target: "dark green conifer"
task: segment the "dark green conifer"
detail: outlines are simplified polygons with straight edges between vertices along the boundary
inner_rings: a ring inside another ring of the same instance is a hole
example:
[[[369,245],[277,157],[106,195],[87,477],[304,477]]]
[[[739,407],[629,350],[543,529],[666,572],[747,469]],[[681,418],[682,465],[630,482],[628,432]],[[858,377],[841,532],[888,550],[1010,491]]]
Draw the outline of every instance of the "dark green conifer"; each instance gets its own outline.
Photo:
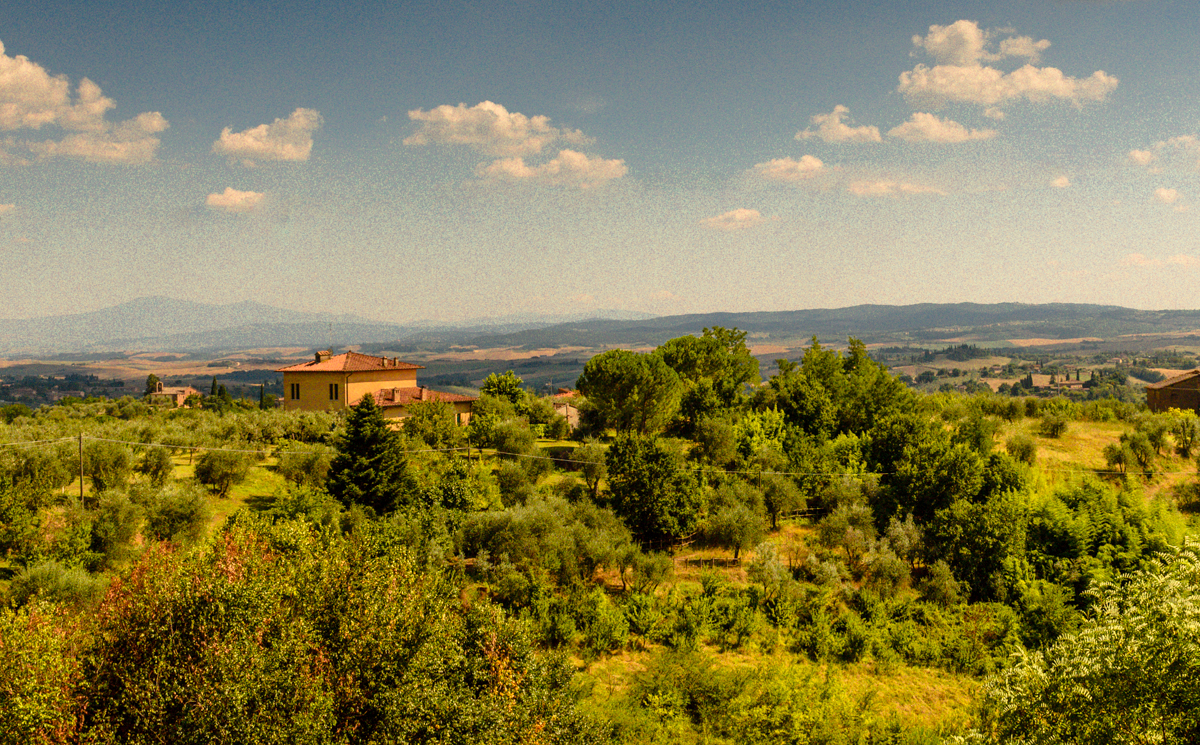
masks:
[[[337,443],[337,453],[331,465],[327,487],[331,495],[346,505],[357,504],[371,508],[377,513],[386,513],[399,507],[414,489],[399,435],[388,427],[385,417],[370,394],[366,394],[357,406],[352,409],[347,419],[346,430]]]

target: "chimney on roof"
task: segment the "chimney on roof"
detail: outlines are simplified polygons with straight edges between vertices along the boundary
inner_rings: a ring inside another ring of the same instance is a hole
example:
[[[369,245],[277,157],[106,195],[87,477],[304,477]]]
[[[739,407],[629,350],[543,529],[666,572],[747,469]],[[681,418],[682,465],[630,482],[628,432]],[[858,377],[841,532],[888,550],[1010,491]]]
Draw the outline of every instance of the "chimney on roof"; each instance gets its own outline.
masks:
[[[332,356],[331,351],[327,350],[324,350],[316,352],[315,357],[315,362],[319,363],[325,361],[329,360]]]
[[[419,401],[423,401],[427,400],[427,389],[423,385],[419,387]]]

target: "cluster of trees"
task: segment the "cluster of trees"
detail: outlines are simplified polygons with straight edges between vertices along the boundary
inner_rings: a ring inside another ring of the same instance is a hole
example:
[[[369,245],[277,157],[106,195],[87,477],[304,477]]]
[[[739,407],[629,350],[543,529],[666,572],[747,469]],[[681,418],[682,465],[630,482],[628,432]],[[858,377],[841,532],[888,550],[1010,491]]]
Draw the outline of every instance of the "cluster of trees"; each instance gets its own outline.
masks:
[[[581,424],[574,434],[549,400],[531,395],[512,372],[488,376],[469,427],[459,427],[444,403],[418,403],[402,429],[392,429],[370,396],[339,417],[256,410],[161,411],[136,401],[84,404],[16,416],[0,433],[5,442],[53,440],[88,428],[82,467],[93,489],[84,503],[61,493],[79,469],[77,441],[0,449],[0,552],[12,568],[0,621],[0,648],[20,651],[0,661],[0,732],[0,742],[188,740],[554,742],[625,741],[934,741],[956,732],[968,739],[1051,741],[1073,730],[1116,742],[1115,730],[1091,729],[1082,698],[1055,718],[1043,712],[1075,690],[1060,660],[1092,660],[1088,679],[1148,717],[1122,720],[1127,733],[1160,726],[1182,742],[1195,722],[1145,700],[1154,690],[1104,678],[1108,662],[1133,670],[1137,657],[1103,657],[1099,640],[1157,623],[1140,655],[1158,655],[1169,634],[1185,634],[1160,609],[1196,603],[1195,552],[1172,553],[1183,541],[1187,522],[1167,499],[1146,500],[1128,471],[1134,462],[1146,478],[1175,456],[1190,464],[1200,427],[1194,413],[1148,415],[1130,403],[915,393],[872,359],[856,339],[841,354],[814,343],[764,382],[740,331],[714,328],[643,353],[617,349],[592,358],[579,381]],[[924,730],[863,708],[809,664],[863,663],[887,671],[910,665],[997,679],[985,688],[979,732]],[[1080,421],[1125,421],[1114,475],[1080,473],[1049,488],[1037,470],[1039,443],[1067,436]],[[628,649],[648,651],[650,664],[633,686],[595,711],[573,686],[562,652],[590,659]],[[206,541],[211,509],[261,457],[269,454],[286,487],[239,512]],[[748,580],[737,583],[710,566],[697,585],[677,581],[675,549],[686,544],[720,548]],[[713,666],[712,654],[767,651],[793,662],[748,673]],[[194,458],[195,479],[178,479],[169,447],[214,446]],[[1153,670],[1195,664],[1190,646]],[[1172,704],[1187,705],[1190,688],[1172,687]],[[1144,615],[1127,598],[1145,596]]]

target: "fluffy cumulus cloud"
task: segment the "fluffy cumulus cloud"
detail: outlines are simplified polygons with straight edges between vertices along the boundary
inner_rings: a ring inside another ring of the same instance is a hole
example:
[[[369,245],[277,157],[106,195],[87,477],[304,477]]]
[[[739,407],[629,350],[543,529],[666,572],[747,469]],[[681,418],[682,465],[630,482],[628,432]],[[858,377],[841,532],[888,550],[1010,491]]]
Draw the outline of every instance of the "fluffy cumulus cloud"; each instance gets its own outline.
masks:
[[[825,166],[821,160],[811,155],[804,155],[799,160],[788,157],[776,159],[755,165],[753,170],[755,174],[764,179],[777,181],[794,182],[812,178],[824,172]]]
[[[467,147],[480,153],[502,157],[476,166],[475,175],[483,181],[579,188],[597,187],[626,175],[629,170],[622,159],[607,159],[568,148],[560,148],[553,158],[539,163],[537,157],[552,144],[586,145],[593,141],[580,131],[553,126],[547,116],[527,116],[519,112],[511,112],[501,105],[488,100],[470,107],[463,104],[438,106],[428,111],[417,109],[408,112],[409,119],[419,124],[417,130],[403,141],[408,146],[440,145]]]
[[[160,142],[156,135],[169,128],[167,120],[158,112],[146,112],[126,121],[112,122],[106,116],[116,106],[115,102],[104,95],[100,87],[87,78],[82,79],[72,96],[68,80],[63,76],[52,76],[40,65],[21,55],[9,57],[0,42],[0,130],[9,131],[59,129],[64,133],[57,139],[25,139],[10,137],[4,141],[3,154],[7,160],[21,162],[28,156],[44,158],[68,158],[100,163],[139,164],[153,160]]]
[[[1098,70],[1085,78],[1070,77],[1057,68],[1036,66],[1042,52],[1051,45],[1048,41],[1016,36],[997,40],[998,32],[981,29],[975,21],[960,20],[948,26],[931,25],[927,36],[913,36],[914,47],[934,57],[934,67],[920,64],[900,75],[898,90],[914,105],[936,108],[951,102],[975,104],[987,107],[989,117],[1002,118],[1002,105],[1021,100],[1037,103],[1058,100],[1078,105],[1105,100],[1118,84],[1118,78]],[[1009,72],[988,64],[1016,58],[1027,62],[1023,66]]]
[[[944,144],[952,144],[991,139],[997,135],[997,131],[992,129],[970,129],[952,120],[940,118],[933,114],[917,112],[906,122],[888,131],[888,136],[910,142],[922,142]]]
[[[1065,174],[1054,179],[1050,182],[1052,187],[1063,189],[1070,187],[1071,185],[1070,179]]]
[[[830,113],[813,115],[810,122],[816,127],[796,133],[795,139],[802,140],[815,137],[830,143],[876,143],[881,142],[880,130],[874,126],[852,126],[845,121],[849,118],[849,108],[843,105],[837,105]]]
[[[522,157],[503,158],[477,167],[476,176],[486,181],[583,188],[597,187],[626,175],[628,169],[623,160],[615,159],[609,160],[564,148],[553,160],[535,165],[528,165]]]
[[[740,208],[713,217],[705,218],[700,221],[703,226],[710,229],[725,232],[740,230],[754,227],[763,223],[765,219],[757,209]]]
[[[1135,150],[1130,151],[1127,156],[1129,161],[1137,165],[1148,166],[1155,161],[1156,157],[1152,151],[1148,150]]]
[[[919,195],[924,194],[945,196],[946,192],[933,187],[904,182],[885,180],[869,181],[862,180],[851,182],[847,188],[847,192],[857,197],[894,197],[908,195]]]
[[[1160,172],[1164,166],[1178,165],[1184,163],[1192,167],[1200,168],[1200,137],[1188,134],[1174,137],[1156,142],[1147,149],[1141,150],[1136,149],[1128,152],[1127,158],[1130,163],[1150,168],[1152,172]]]
[[[1175,204],[1179,198],[1179,194],[1177,189],[1161,187],[1156,189],[1153,194],[1155,200],[1164,204]]]
[[[206,198],[205,203],[208,208],[214,211],[228,213],[246,213],[257,209],[262,203],[265,195],[260,192],[238,190],[228,187],[221,193],[211,193]]]
[[[428,111],[417,109],[408,112],[409,119],[419,123],[417,131],[404,140],[404,144],[417,146],[433,144],[466,146],[490,155],[518,157],[540,153],[545,147],[558,142],[580,145],[589,143],[589,139],[577,130],[560,129],[551,125],[548,116],[527,116],[517,112],[510,112],[502,105],[487,100],[471,107],[461,103],[456,106],[442,105]]]
[[[218,140],[212,146],[212,153],[226,156],[231,161],[240,161],[248,167],[263,162],[287,162],[308,161],[313,147],[313,135],[321,127],[323,120],[319,112],[313,109],[297,108],[289,117],[276,119],[270,124],[263,124],[241,132],[234,132],[229,126],[223,129]]]

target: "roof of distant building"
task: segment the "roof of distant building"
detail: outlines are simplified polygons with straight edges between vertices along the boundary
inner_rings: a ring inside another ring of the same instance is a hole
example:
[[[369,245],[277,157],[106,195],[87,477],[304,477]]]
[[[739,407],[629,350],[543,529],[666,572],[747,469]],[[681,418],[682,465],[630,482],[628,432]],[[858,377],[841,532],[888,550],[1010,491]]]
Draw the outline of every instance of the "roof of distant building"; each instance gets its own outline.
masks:
[[[414,403],[438,401],[448,403],[457,403],[475,401],[477,397],[439,391],[422,387],[386,388],[375,391],[371,394],[377,405],[381,407],[404,406]]]
[[[1155,383],[1147,384],[1146,389],[1159,389],[1167,387],[1200,375],[1200,368],[1185,372]]]
[[[277,369],[276,372],[348,372],[386,370],[413,370],[424,369],[424,366],[400,361],[396,358],[380,357],[351,352],[334,355],[327,351],[317,352],[312,361]]]

